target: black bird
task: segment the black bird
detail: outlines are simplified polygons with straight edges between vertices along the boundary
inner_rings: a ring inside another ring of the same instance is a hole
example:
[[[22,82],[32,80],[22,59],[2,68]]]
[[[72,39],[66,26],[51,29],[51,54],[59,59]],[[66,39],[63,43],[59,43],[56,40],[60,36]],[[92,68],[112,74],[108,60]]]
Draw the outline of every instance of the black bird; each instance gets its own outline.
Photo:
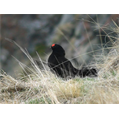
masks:
[[[81,77],[89,76],[94,75],[95,77],[97,73],[96,69],[92,68],[94,69],[90,69],[86,67],[84,67],[80,70],[76,69],[69,60],[65,58],[65,51],[61,46],[57,44],[53,44],[51,47],[52,51],[52,54],[49,56],[48,61],[48,65],[50,68],[50,70],[54,72],[55,74],[56,72],[56,75],[63,78],[74,77],[77,75]]]

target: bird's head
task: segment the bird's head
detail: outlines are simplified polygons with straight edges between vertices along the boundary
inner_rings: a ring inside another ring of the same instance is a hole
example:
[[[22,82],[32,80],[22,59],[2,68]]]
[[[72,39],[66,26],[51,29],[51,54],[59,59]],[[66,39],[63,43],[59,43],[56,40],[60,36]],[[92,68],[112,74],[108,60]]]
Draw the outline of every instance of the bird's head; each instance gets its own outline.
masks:
[[[54,54],[57,56],[65,56],[65,51],[60,45],[56,44],[52,44],[51,49],[52,49]]]

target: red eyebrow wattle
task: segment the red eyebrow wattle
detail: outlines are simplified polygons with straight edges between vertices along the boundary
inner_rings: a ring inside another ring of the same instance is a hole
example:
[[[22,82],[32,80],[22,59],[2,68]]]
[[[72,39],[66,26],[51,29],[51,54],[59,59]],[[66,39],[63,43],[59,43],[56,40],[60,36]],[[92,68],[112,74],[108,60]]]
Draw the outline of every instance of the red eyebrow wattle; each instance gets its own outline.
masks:
[[[52,47],[56,45],[54,44],[52,44]]]

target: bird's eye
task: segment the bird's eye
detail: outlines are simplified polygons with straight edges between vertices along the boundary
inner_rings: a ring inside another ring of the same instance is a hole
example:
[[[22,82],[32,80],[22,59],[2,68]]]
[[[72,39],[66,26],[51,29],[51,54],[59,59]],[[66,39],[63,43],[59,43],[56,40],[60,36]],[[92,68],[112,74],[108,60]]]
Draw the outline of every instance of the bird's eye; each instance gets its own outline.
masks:
[[[56,44],[52,44],[52,47],[56,46],[54,45]]]

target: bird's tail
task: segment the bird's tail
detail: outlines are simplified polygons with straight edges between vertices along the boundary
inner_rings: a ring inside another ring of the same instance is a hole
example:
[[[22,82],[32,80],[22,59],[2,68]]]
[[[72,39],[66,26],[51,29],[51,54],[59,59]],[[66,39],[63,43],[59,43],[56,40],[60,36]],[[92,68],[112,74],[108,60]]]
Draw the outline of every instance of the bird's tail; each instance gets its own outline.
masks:
[[[96,68],[95,68],[81,67],[83,68],[80,70],[79,69],[78,75],[81,77],[87,77],[85,76],[93,77],[97,77],[98,76],[98,72]]]

